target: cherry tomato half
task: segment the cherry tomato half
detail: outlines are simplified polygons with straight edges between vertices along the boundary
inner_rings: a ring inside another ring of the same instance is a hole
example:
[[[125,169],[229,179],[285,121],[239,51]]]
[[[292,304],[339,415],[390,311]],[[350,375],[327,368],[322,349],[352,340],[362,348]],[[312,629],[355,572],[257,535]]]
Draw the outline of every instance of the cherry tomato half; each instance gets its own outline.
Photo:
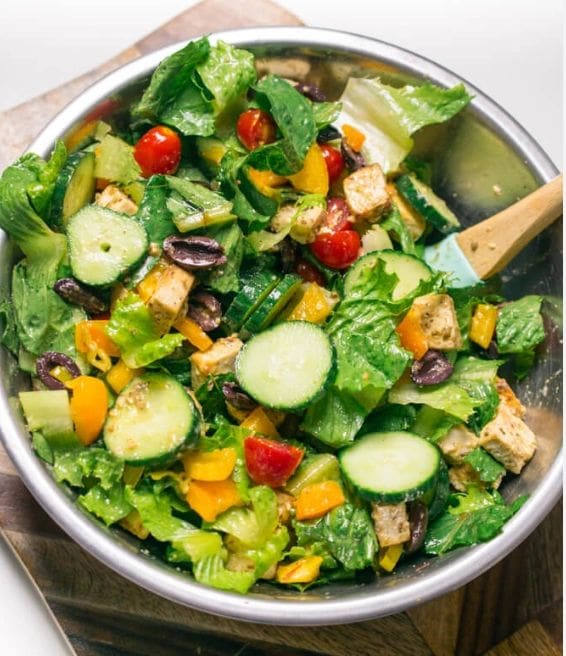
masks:
[[[155,174],[173,174],[178,168],[181,156],[181,141],[177,133],[173,130],[165,126],[160,125],[154,127],[149,130],[139,139],[134,148],[134,156],[142,171],[143,177],[149,177]]]
[[[351,229],[352,225],[354,221],[347,204],[344,199],[337,197],[330,197],[327,202],[327,212],[324,224],[325,227],[332,232],[338,232],[344,230]]]
[[[280,442],[255,436],[249,436],[244,441],[244,452],[247,470],[252,480],[259,485],[267,485],[271,487],[279,487],[283,485],[295,470],[301,461],[304,454],[303,450],[297,447]]]
[[[324,275],[313,265],[304,259],[300,259],[295,266],[296,273],[306,282],[313,282],[322,287],[326,286],[326,281]]]
[[[321,263],[331,268],[338,269],[343,269],[348,267],[357,259],[361,244],[359,234],[353,230],[341,230],[343,231],[332,233],[319,233],[314,242],[310,246],[312,252]]]
[[[253,150],[268,143],[275,141],[276,135],[276,127],[274,121],[268,113],[259,109],[250,109],[239,115],[236,128],[238,137],[244,146],[249,150]]]
[[[320,149],[324,158],[326,165],[330,184],[334,183],[341,175],[344,169],[344,160],[339,150],[328,144],[319,144]]]

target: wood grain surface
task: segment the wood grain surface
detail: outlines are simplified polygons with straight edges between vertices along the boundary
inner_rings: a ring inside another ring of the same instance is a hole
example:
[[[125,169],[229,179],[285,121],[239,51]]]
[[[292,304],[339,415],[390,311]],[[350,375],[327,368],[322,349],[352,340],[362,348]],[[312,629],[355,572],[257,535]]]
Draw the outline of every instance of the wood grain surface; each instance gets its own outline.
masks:
[[[258,625],[223,619],[177,605],[142,589],[109,570],[70,540],[45,514],[27,491],[5,453],[0,449],[0,525],[42,591],[79,656],[173,656],[190,653],[204,656],[306,656],[310,654],[372,656],[474,656],[482,653],[491,656],[551,656],[562,653],[562,505],[557,506],[532,535],[503,561],[467,586],[410,611],[374,621],[345,626],[298,628]],[[21,153],[56,112],[97,79],[132,59],[174,42],[216,30],[257,25],[299,25],[298,18],[267,0],[247,0],[243,3],[226,0],[206,0],[177,17],[98,68],[43,95],[0,114],[0,170]]]

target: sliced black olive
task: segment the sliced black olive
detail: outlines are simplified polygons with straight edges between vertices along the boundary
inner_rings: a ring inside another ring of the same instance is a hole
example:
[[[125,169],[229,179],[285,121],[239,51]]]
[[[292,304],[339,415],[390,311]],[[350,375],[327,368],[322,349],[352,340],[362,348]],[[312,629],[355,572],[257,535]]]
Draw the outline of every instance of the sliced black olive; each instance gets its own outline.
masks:
[[[164,251],[169,258],[177,265],[187,270],[201,270],[216,267],[226,264],[227,260],[223,247],[215,240],[211,238],[202,236],[181,237],[177,236],[171,236],[166,238],[163,244]]]
[[[105,312],[108,308],[107,304],[99,298],[88,289],[73,278],[62,278],[57,281],[53,288],[56,293],[67,302],[82,307],[88,314],[99,314]]]
[[[347,168],[351,171],[355,171],[365,166],[366,166],[365,158],[361,153],[356,151],[343,139],[341,142],[341,152],[345,162]]]
[[[342,138],[342,134],[340,132],[336,127],[330,125],[321,129],[318,134],[317,139],[318,143],[326,143],[330,141],[338,140]]]
[[[222,310],[220,302],[210,293],[204,291],[200,291],[193,294],[189,297],[188,315],[206,332],[212,331],[220,325],[222,316]]]
[[[56,390],[61,389],[65,389],[65,385],[60,381],[51,375],[51,371],[54,367],[59,366],[63,367],[70,373],[73,378],[80,376],[81,372],[77,364],[68,356],[62,353],[49,351],[44,353],[36,359],[36,372],[41,381],[50,389]]]
[[[404,548],[406,553],[412,553],[420,549],[424,541],[428,524],[428,508],[422,501],[416,500],[408,504],[408,511],[411,536]]]
[[[312,101],[317,102],[322,102],[326,101],[326,96],[320,88],[315,85],[302,82],[296,82],[295,85],[295,89],[300,93]]]
[[[226,401],[236,408],[245,411],[254,409],[258,404],[250,398],[236,383],[230,382],[225,382],[222,386],[222,391]]]
[[[414,382],[419,385],[433,385],[443,382],[449,378],[453,371],[453,366],[442,352],[431,349],[424,355],[422,359],[414,361],[411,370],[411,377]]]
[[[279,247],[279,251],[283,273],[290,273],[295,270],[297,255],[295,241],[287,237],[280,242]]]

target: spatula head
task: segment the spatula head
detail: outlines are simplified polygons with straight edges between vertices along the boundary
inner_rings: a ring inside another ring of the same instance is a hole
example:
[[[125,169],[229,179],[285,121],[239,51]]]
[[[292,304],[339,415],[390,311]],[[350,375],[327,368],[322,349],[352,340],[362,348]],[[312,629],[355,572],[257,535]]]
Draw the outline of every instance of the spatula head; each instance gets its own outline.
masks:
[[[435,270],[445,272],[450,275],[450,286],[459,288],[471,286],[480,282],[480,279],[463,253],[456,238],[457,234],[452,234],[436,244],[426,247],[424,253],[424,258],[428,265]]]

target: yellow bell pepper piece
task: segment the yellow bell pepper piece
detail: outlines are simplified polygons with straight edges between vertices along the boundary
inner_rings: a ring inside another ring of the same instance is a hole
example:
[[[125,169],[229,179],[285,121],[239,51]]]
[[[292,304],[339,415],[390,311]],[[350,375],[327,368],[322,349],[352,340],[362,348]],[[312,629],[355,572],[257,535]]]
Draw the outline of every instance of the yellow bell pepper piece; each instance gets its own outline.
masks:
[[[342,127],[342,130],[344,137],[348,144],[354,151],[359,152],[361,149],[365,140],[365,135],[353,126],[345,123]]]
[[[393,571],[399,560],[403,552],[403,544],[398,544],[396,545],[392,545],[386,548],[380,553],[379,560],[379,566],[383,569],[389,572]]]
[[[285,177],[278,175],[269,170],[261,171],[250,167],[247,173],[249,178],[260,193],[269,197],[275,197],[279,194],[275,187],[285,184],[287,180]]]
[[[240,425],[242,427],[249,430],[252,433],[258,433],[271,438],[278,438],[279,434],[275,426],[261,407],[258,407],[252,411]]]
[[[303,168],[295,174],[289,176],[289,180],[295,189],[306,193],[319,194],[327,196],[329,188],[329,179],[327,167],[320,147],[315,143],[310,148],[305,158]]]
[[[303,488],[295,501],[296,519],[300,521],[310,519],[319,518],[331,510],[341,505],[346,501],[340,484],[332,480],[309,484]]]
[[[184,468],[186,473],[192,480],[205,481],[222,481],[228,478],[231,474],[235,466],[237,455],[234,448],[229,447],[206,452],[195,451],[185,454],[182,459]]]
[[[146,303],[156,291],[158,286],[159,280],[161,276],[167,267],[167,263],[163,260],[160,260],[141,281],[136,287],[136,291],[144,303]]]
[[[120,525],[135,536],[143,540],[149,536],[149,530],[143,526],[141,517],[138,511],[134,509],[125,517],[119,522]]]
[[[106,376],[106,380],[115,393],[120,393],[133,378],[143,373],[143,369],[133,369],[128,367],[124,361],[121,358],[109,371]]]
[[[489,304],[478,304],[475,309],[470,326],[469,336],[470,340],[481,346],[482,348],[487,349],[492,340],[495,331],[498,313],[497,307]]]
[[[203,481],[191,480],[186,498],[189,506],[206,521],[214,521],[219,514],[232,507],[241,503],[241,500],[235,483],[230,477],[222,481]]]
[[[319,556],[309,556],[300,559],[292,563],[284,565],[280,565],[277,569],[276,576],[277,581],[284,584],[299,583],[309,583],[315,580],[319,575],[321,566],[323,559]]]
[[[319,285],[313,282],[305,285],[306,288],[302,296],[297,304],[286,318],[289,321],[303,320],[318,324],[323,323],[332,311],[332,309],[323,291]]]
[[[94,377],[81,375],[65,383],[66,387],[72,391],[70,402],[71,415],[76,433],[83,445],[87,446],[94,442],[100,433],[105,422],[108,410],[108,390],[103,381]]]
[[[67,382],[73,378],[73,375],[69,371],[69,370],[64,367],[57,365],[48,372],[54,378],[63,383]]]
[[[86,320],[78,323],[75,327],[75,346],[80,353],[85,354],[88,362],[93,366],[104,372],[109,371],[112,365],[110,357],[120,357],[120,351],[116,344],[108,337],[105,331],[108,321],[106,320]]]
[[[184,317],[175,321],[174,326],[187,340],[201,352],[207,351],[213,344],[213,340],[209,337],[195,321],[188,317]]]

